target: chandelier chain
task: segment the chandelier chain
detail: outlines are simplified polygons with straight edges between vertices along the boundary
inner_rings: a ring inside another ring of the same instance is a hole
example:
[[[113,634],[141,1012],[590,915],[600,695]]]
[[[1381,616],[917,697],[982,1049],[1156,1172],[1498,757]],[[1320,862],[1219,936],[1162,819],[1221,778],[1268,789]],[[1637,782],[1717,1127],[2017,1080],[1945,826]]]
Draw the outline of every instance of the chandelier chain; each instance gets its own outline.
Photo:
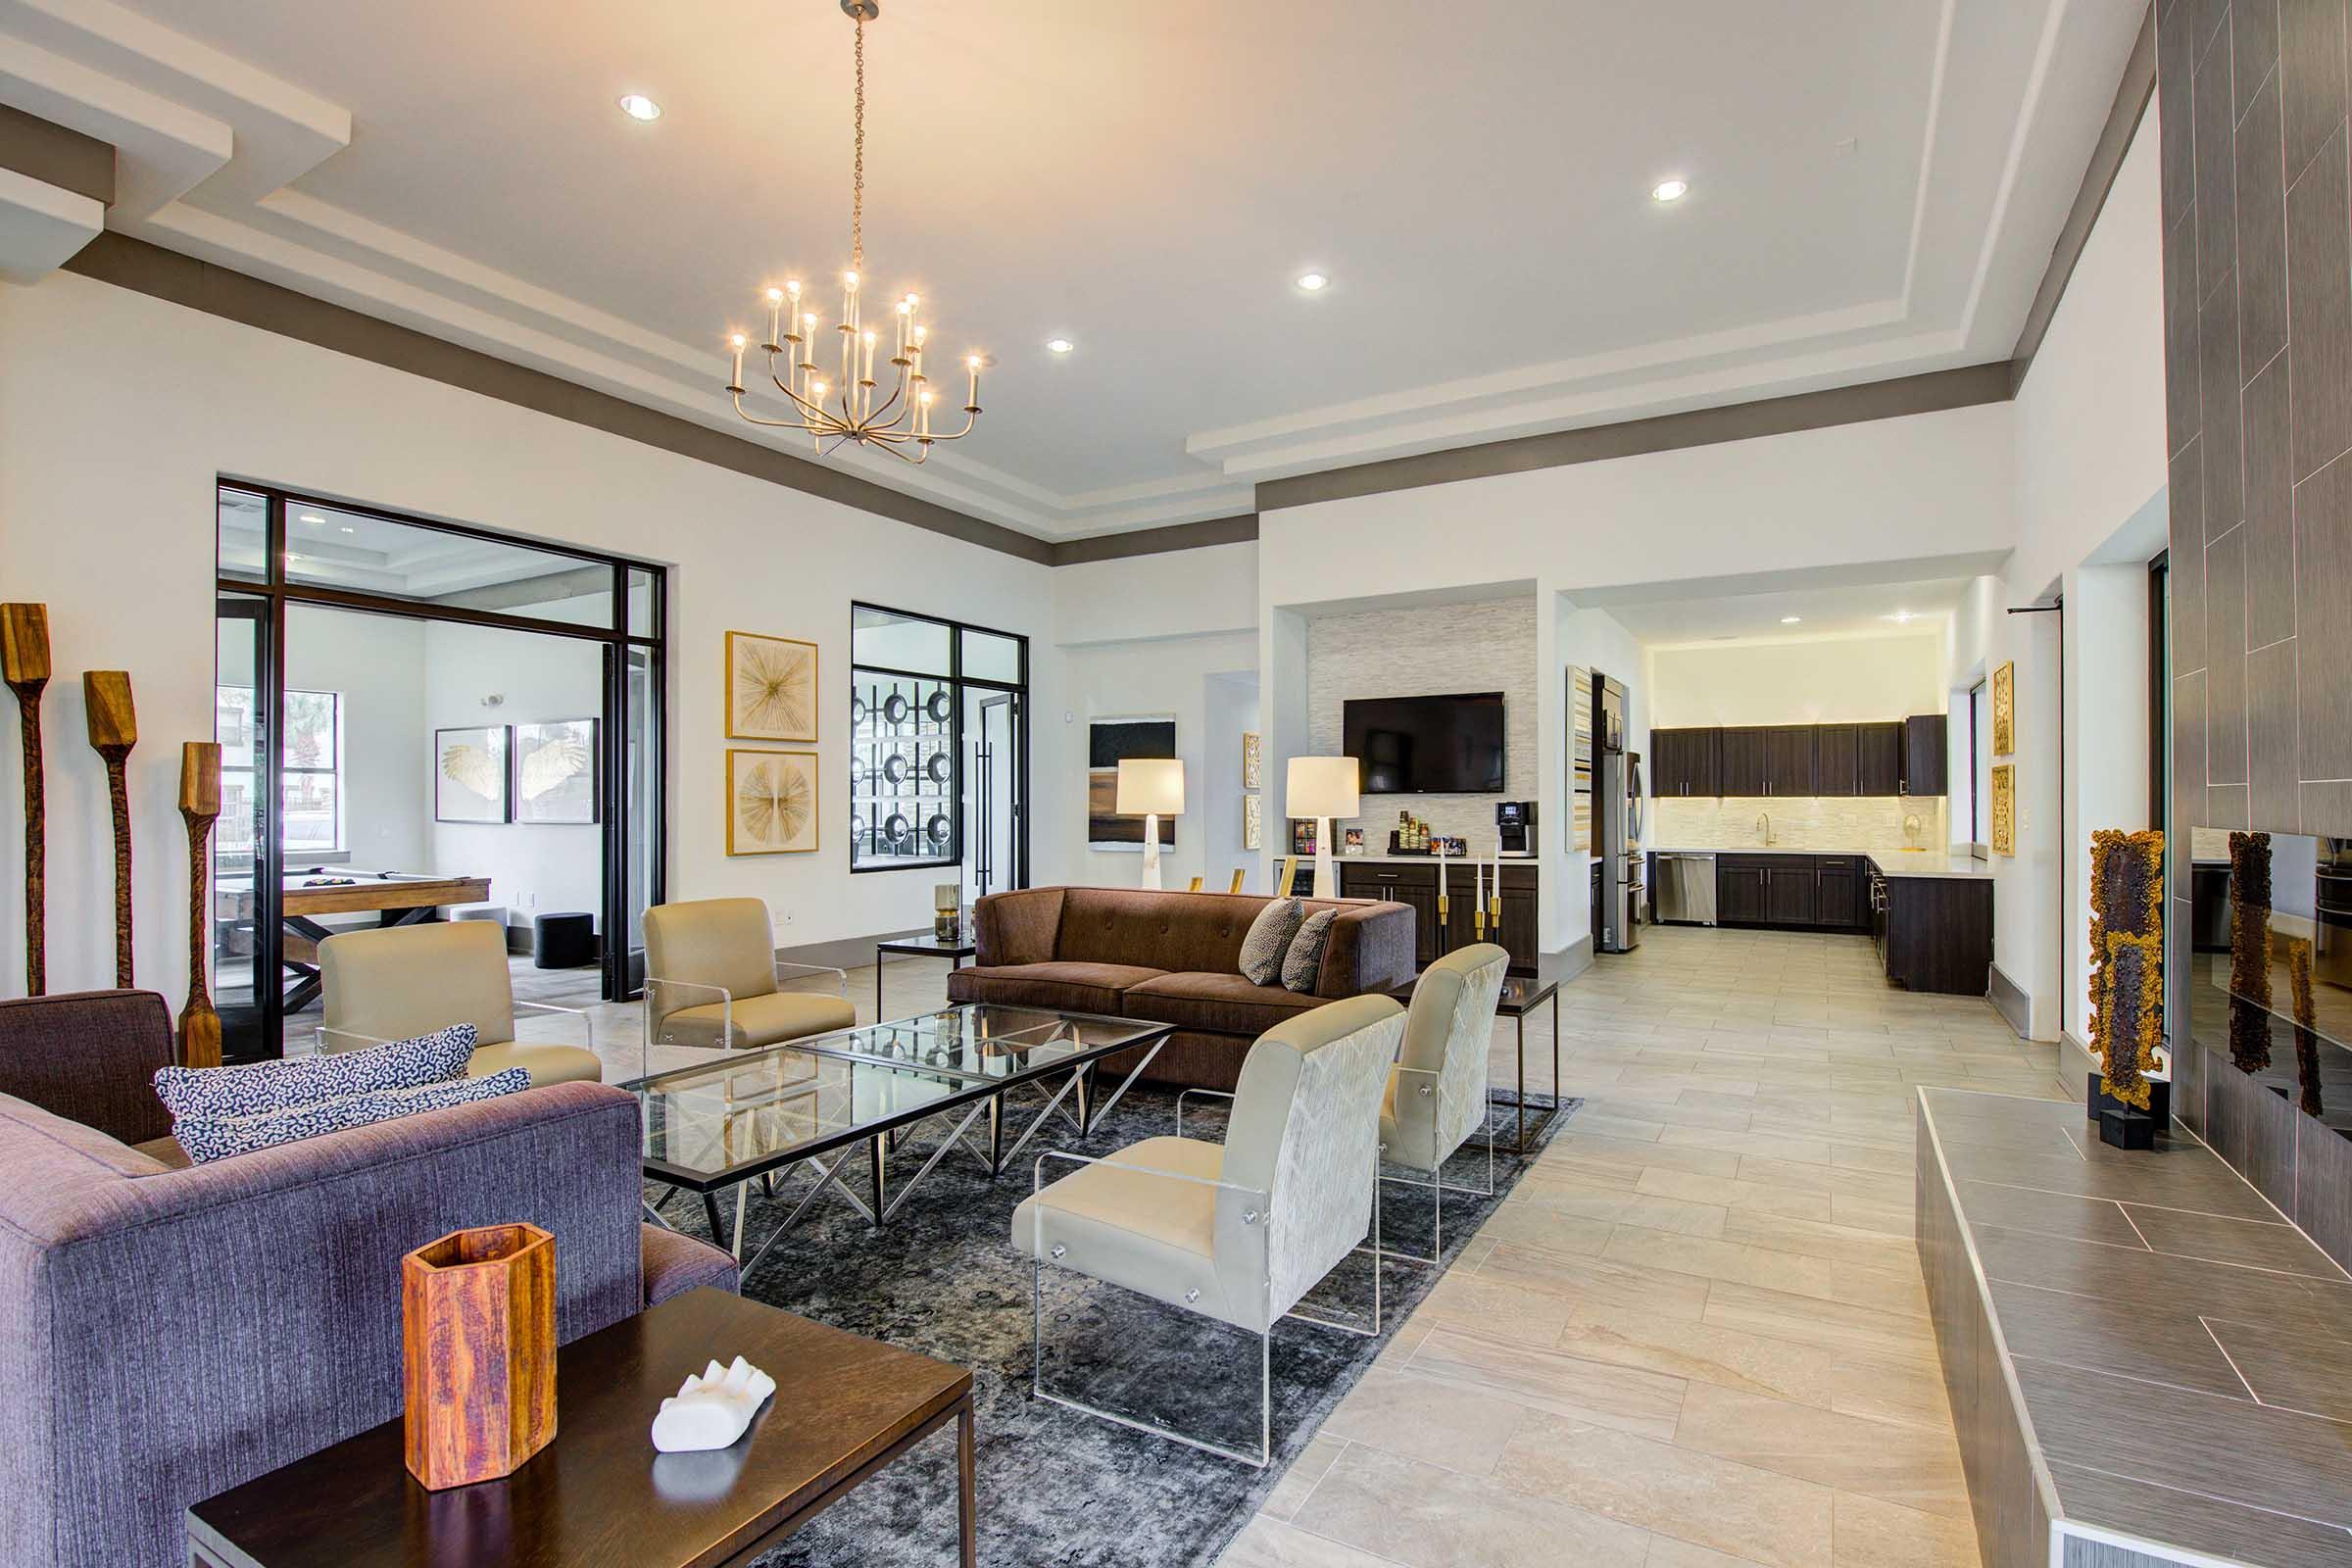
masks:
[[[853,270],[862,270],[862,216],[865,92],[864,49],[863,44],[864,21],[861,14],[856,21],[855,62],[856,68],[853,217]]]

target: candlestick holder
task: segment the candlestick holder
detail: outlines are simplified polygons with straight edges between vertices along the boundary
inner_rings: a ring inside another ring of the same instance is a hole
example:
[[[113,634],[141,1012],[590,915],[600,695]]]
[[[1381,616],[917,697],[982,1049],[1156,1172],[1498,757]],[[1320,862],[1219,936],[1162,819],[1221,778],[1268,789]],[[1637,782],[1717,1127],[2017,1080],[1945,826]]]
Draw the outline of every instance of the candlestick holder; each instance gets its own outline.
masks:
[[[84,671],[83,683],[88,741],[104,761],[108,782],[114,849],[115,887],[116,987],[128,990],[133,984],[132,851],[125,762],[138,738],[129,676],[126,671]]]
[[[45,801],[40,700],[52,672],[46,608],[38,604],[0,604],[0,675],[16,697],[20,708],[24,812],[24,916],[26,947],[26,995],[45,995]]]
[[[222,1030],[206,987],[209,886],[209,838],[220,807],[220,745],[212,742],[183,742],[179,807],[188,834],[190,870],[189,993],[179,1020],[181,1066],[217,1067],[221,1061]]]

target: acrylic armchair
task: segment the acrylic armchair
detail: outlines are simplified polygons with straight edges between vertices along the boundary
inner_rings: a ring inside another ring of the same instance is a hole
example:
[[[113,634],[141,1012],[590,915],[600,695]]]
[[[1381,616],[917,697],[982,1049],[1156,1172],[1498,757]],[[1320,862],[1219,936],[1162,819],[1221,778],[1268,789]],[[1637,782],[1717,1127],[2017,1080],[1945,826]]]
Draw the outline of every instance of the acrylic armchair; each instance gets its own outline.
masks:
[[[644,1018],[649,1072],[657,1046],[695,1050],[758,1048],[856,1026],[856,1009],[848,998],[846,972],[836,967],[791,963],[775,957],[773,930],[766,905],[759,899],[739,898],[673,903],[649,907],[644,918],[647,965]],[[838,994],[778,989],[779,970],[833,976]]]
[[[1382,1157],[1386,1165],[1414,1173],[1405,1177],[1384,1172],[1383,1181],[1427,1189],[1433,1216],[1433,1245],[1427,1257],[1392,1250],[1382,1255],[1411,1262],[1438,1263],[1443,1259],[1443,1201],[1446,1192],[1492,1198],[1495,1189],[1489,1071],[1493,1025],[1508,965],[1508,953],[1497,945],[1481,943],[1458,949],[1434,962],[1417,981],[1404,1026],[1402,1047],[1381,1111]],[[1454,1186],[1443,1179],[1446,1163],[1483,1129],[1487,1168],[1483,1187]]]
[[[480,921],[439,922],[342,932],[318,944],[325,1022],[317,1035],[321,1052],[343,1052],[426,1034],[460,1023],[474,1024],[478,1042],[466,1071],[477,1078],[518,1065],[528,1070],[534,1088],[558,1082],[602,1080],[604,1065],[594,1050],[593,1022],[587,1011],[514,1000],[502,926]],[[572,1017],[579,1032],[579,1044],[516,1040],[516,1010]]]
[[[1014,1210],[1011,1240],[1033,1257],[1034,1396],[1261,1468],[1271,1457],[1270,1346],[1273,1326],[1286,1316],[1353,1333],[1377,1335],[1381,1319],[1377,1263],[1369,1328],[1298,1312],[1299,1300],[1368,1237],[1378,1250],[1376,1183],[1381,1100],[1405,1023],[1402,1009],[1385,996],[1361,996],[1303,1012],[1259,1036],[1244,1064],[1222,1145],[1181,1135],[1141,1140],[1102,1159],[1054,1151],[1037,1160],[1034,1194]],[[1258,1440],[1253,1450],[1227,1446],[1097,1405],[1045,1386],[1044,1272],[1049,1263],[1247,1331],[1258,1339]],[[1066,1164],[1078,1167],[1048,1183],[1048,1168]]]

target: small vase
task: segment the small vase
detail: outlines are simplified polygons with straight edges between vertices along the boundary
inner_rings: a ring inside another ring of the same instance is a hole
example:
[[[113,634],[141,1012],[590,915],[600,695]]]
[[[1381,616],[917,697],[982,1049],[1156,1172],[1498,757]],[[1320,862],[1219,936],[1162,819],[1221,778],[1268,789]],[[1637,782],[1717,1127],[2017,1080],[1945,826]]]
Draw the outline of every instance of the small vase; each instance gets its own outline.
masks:
[[[549,1232],[518,1223],[456,1231],[402,1257],[402,1279],[406,1466],[422,1486],[435,1491],[508,1476],[556,1436],[555,1242]]]

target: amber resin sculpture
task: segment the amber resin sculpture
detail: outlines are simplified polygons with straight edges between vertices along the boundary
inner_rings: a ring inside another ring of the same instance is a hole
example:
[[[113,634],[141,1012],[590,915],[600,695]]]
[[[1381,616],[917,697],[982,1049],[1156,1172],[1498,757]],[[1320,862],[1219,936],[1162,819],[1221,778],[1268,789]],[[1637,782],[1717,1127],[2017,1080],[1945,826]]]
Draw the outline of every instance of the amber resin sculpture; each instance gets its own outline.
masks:
[[[2101,1093],[2144,1112],[2151,1106],[2148,1075],[2161,1065],[2163,984],[2163,833],[2152,830],[2131,833],[2104,829],[2093,833],[2091,884],[2091,1044],[2102,1065]]]
[[[2246,1073],[2264,1070],[2271,1065],[2270,1009],[2272,999],[2270,964],[2270,909],[2272,895],[2270,834],[2259,832],[2234,832],[2229,837],[2231,871],[2230,918],[2230,1043],[2233,1064]]]

